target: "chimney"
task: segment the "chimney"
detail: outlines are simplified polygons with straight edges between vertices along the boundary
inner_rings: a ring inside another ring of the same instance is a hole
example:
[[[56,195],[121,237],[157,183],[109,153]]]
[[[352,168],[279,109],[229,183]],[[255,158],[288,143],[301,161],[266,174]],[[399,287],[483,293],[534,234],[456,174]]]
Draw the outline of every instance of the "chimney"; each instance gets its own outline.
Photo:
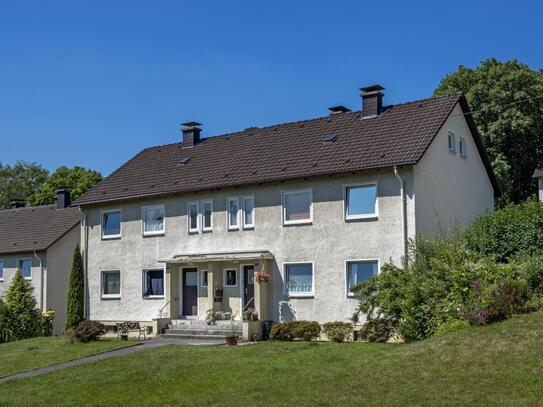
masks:
[[[385,89],[378,84],[367,87],[360,88],[361,92],[362,100],[362,118],[368,118],[377,116],[381,113],[382,109],[382,99],[384,95],[381,91]]]
[[[201,126],[201,123],[195,122],[193,121],[191,122],[182,123],[183,129],[182,127],[183,139],[183,148],[189,148],[193,147],[200,142],[200,137],[201,129],[197,126]]]
[[[344,113],[352,111],[348,108],[342,105],[338,105],[338,106],[329,107],[328,109],[331,115],[341,114]]]
[[[57,198],[57,208],[59,209],[63,209],[67,207],[71,204],[70,196],[70,192],[68,189],[64,188],[60,188],[56,190]]]
[[[15,199],[10,202],[10,208],[13,209],[26,207],[26,201],[24,200],[19,199]]]

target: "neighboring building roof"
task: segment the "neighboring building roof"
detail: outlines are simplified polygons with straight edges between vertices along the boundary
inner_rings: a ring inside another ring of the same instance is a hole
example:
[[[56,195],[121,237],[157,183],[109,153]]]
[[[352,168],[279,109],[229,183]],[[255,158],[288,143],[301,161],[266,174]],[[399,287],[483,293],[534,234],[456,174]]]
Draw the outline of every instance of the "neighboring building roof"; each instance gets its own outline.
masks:
[[[536,178],[543,177],[543,157],[539,162],[534,172],[533,177],[534,178]]]
[[[85,205],[238,186],[273,182],[381,168],[417,164],[455,106],[459,102],[464,112],[470,111],[465,98],[459,93],[391,106],[373,118],[361,118],[360,111],[337,114],[315,119],[283,124],[262,128],[250,128],[243,131],[205,139],[192,148],[185,148],[179,143],[148,148],[142,151],[81,197],[74,205]],[[492,170],[470,115],[465,115],[495,191],[500,193]],[[337,136],[333,141],[325,142],[325,137],[333,134]]]
[[[0,254],[4,254],[39,251],[47,249],[54,243],[80,222],[80,215],[78,209],[73,207],[58,209],[57,205],[49,205],[47,206],[29,207],[13,209],[0,210]]]

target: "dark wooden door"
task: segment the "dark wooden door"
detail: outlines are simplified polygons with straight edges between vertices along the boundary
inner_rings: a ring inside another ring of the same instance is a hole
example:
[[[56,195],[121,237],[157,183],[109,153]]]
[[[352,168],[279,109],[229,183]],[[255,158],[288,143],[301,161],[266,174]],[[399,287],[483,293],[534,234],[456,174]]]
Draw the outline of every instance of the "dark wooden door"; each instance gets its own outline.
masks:
[[[255,308],[254,297],[254,265],[248,265],[243,267],[244,271],[244,305],[245,309],[251,308]]]
[[[197,292],[198,288],[197,279],[197,275],[198,273],[196,268],[187,268],[183,270],[183,316],[190,316],[197,315]]]

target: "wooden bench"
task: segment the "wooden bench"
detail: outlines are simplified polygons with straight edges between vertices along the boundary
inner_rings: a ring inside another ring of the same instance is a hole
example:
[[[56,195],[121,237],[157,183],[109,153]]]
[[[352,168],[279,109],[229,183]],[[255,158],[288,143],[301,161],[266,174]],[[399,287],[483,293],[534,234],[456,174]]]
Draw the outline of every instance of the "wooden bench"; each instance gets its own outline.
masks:
[[[126,322],[116,323],[117,329],[117,336],[119,340],[124,335],[128,336],[128,332],[138,332],[138,339],[140,341],[142,333],[145,341],[147,338],[147,327],[141,327],[140,322],[124,321]]]

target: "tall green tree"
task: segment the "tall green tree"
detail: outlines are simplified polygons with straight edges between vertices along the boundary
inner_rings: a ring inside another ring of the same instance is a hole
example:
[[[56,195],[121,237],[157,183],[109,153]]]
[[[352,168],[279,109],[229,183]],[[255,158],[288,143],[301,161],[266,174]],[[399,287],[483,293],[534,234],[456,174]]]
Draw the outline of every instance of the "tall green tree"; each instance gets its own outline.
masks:
[[[514,59],[506,62],[501,62],[494,59],[487,59],[475,68],[460,66],[457,71],[446,76],[435,91],[436,96],[460,91],[464,92],[473,112],[473,117],[483,141],[502,190],[503,194],[500,204],[522,201],[536,192],[536,184],[531,177],[538,160],[543,156],[543,71],[536,71]]]
[[[67,312],[66,331],[78,325],[82,321],[84,320],[84,280],[83,263],[79,243],[74,250],[72,265],[69,282],[69,288],[67,298]]]
[[[41,166],[35,163],[30,163],[19,161],[13,166],[0,164],[0,208],[9,208],[11,201],[15,199],[26,199],[38,191],[45,183],[48,177],[49,172]]]
[[[5,302],[9,310],[9,326],[16,340],[34,337],[39,335],[41,330],[41,324],[40,313],[37,307],[36,301],[32,294],[33,288],[30,282],[22,276],[20,269],[17,269],[9,287],[4,296]]]
[[[61,166],[49,176],[45,183],[33,195],[29,197],[29,201],[32,206],[41,205],[45,205],[54,203],[56,198],[56,190],[63,187],[68,188],[71,194],[71,198],[75,200],[92,187],[102,180],[102,175],[97,171],[78,166],[71,168],[65,166]]]

